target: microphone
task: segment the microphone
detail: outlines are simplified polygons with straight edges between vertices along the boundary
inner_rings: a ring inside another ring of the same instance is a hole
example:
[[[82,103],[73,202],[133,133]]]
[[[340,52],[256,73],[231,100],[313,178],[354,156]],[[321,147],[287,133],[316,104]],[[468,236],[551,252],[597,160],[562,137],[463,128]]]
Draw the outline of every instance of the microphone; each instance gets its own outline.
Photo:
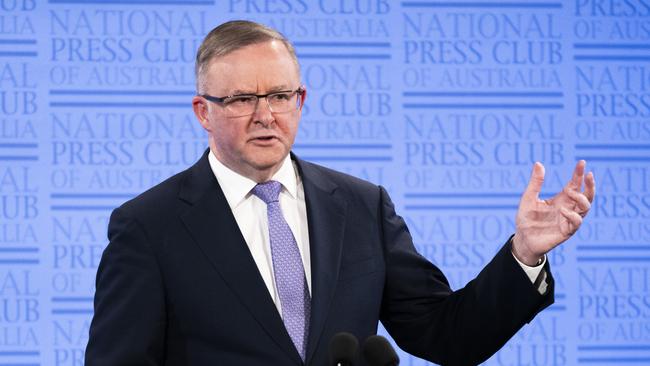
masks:
[[[399,358],[394,349],[385,337],[377,335],[372,335],[365,340],[362,350],[364,357],[370,366],[395,366],[399,365]]]
[[[340,332],[333,336],[329,343],[330,361],[330,365],[339,366],[353,366],[357,364],[358,340],[354,335],[346,332]]]

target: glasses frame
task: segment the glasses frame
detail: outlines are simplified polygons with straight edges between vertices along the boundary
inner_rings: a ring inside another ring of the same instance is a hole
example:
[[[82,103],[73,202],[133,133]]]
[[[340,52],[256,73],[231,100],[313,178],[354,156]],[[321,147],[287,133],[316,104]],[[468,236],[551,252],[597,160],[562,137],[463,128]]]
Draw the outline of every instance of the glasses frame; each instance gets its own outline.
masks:
[[[257,104],[261,98],[266,98],[273,95],[277,94],[288,93],[296,93],[300,99],[302,98],[306,91],[306,89],[303,85],[294,90],[287,90],[275,91],[270,93],[264,94],[237,94],[220,97],[213,96],[208,94],[199,94],[199,96],[211,102],[218,104],[224,108],[226,108],[225,103],[228,99],[239,97],[257,97]],[[267,102],[269,109],[272,113],[287,113],[285,112],[274,112],[267,98]],[[236,117],[241,117],[250,115],[254,114],[254,110],[253,113],[241,115]],[[296,105],[296,109],[302,105],[302,101],[301,103]]]

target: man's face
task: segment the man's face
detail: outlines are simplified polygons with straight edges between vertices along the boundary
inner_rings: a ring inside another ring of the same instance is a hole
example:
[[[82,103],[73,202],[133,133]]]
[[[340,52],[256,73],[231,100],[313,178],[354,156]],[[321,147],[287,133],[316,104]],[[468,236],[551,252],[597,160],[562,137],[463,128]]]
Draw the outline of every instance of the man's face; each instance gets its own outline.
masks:
[[[196,96],[193,101],[194,111],[208,133],[211,147],[218,159],[229,168],[256,181],[267,180],[277,171],[293,145],[302,111],[297,108],[285,113],[271,113],[266,98],[260,99],[253,114],[239,117],[229,117],[227,112],[221,104],[210,102],[203,98]],[[280,91],[297,89],[300,85],[300,79],[297,68],[286,47],[280,41],[272,41],[247,46],[211,61],[204,75],[203,94],[219,97],[241,94],[264,94]]]

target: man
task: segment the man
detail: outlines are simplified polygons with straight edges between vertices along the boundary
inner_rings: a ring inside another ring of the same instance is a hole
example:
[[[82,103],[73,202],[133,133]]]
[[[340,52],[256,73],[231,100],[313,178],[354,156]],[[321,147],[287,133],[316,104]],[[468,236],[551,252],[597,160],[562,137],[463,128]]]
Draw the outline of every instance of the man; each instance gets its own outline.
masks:
[[[197,94],[192,101],[195,114],[209,136],[209,149],[195,165],[114,210],[109,226],[109,242],[98,269],[95,309],[86,356],[86,365],[326,365],[328,356],[328,342],[334,334],[346,330],[361,339],[376,333],[379,319],[404,351],[443,365],[470,365],[480,363],[498,350],[517,330],[553,301],[553,280],[544,254],[573,235],[588,211],[595,192],[593,174],[584,175],[585,162],[579,162],[567,187],[550,201],[538,200],[544,176],[543,166],[537,162],[517,213],[515,234],[473,281],[454,293],[439,269],[415,252],[408,230],[382,187],[303,161],[290,153],[306,96],[293,46],[276,31],[252,22],[238,21],[223,24],[209,33],[197,53]]]

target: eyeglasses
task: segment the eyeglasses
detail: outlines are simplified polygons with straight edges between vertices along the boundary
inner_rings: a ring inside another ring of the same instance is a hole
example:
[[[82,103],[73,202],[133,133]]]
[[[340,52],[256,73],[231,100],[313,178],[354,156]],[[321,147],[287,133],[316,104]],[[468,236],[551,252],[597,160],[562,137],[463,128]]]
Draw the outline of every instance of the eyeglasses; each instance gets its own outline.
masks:
[[[266,98],[269,107],[272,113],[286,113],[300,108],[303,100],[302,96],[305,94],[305,88],[302,86],[294,90],[289,90],[274,92],[266,94],[242,94],[220,97],[211,96],[207,94],[201,94],[200,96],[211,102],[221,105],[225,110],[227,117],[240,117],[254,114],[260,98]]]

